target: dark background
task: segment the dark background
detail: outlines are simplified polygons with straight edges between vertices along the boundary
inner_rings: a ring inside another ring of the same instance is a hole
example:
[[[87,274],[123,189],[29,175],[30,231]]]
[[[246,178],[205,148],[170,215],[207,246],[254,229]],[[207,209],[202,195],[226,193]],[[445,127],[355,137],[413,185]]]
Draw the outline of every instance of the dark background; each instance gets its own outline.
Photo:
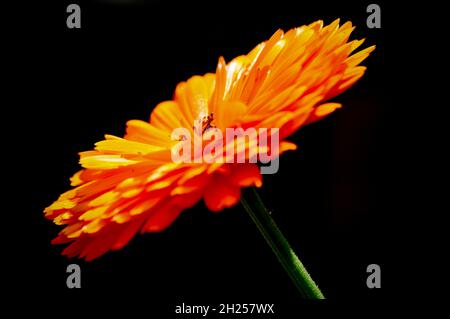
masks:
[[[109,253],[92,262],[68,259],[60,255],[62,247],[49,245],[60,229],[42,216],[42,210],[69,187],[68,178],[79,169],[77,152],[90,149],[106,133],[122,136],[128,119],[147,119],[156,103],[171,98],[177,83],[193,75],[214,72],[218,58],[223,55],[227,61],[248,51],[280,28],[285,30],[321,19],[327,24],[340,17],[342,22],[350,20],[357,26],[351,39],[366,37],[365,46],[376,44],[378,49],[362,64],[369,66],[366,75],[352,89],[333,99],[345,106],[329,118],[302,129],[290,138],[300,149],[282,156],[278,174],[264,176],[264,185],[260,192],[278,224],[327,298],[326,305],[364,305],[373,310],[385,306],[387,301],[397,297],[400,284],[399,266],[395,261],[402,250],[398,197],[400,191],[395,158],[398,146],[390,84],[396,81],[391,58],[395,53],[391,44],[395,37],[392,8],[378,0],[382,11],[382,29],[367,29],[366,24],[368,2],[302,1],[245,2],[241,1],[214,2],[128,1],[127,5],[104,1],[76,1],[81,7],[82,28],[69,30],[66,26],[66,2],[23,7],[23,18],[32,26],[23,28],[23,21],[16,21],[16,30],[23,36],[14,38],[14,45],[19,46],[20,72],[10,80],[24,88],[16,97],[23,106],[9,121],[13,147],[18,150],[15,160],[21,168],[11,171],[13,189],[18,190],[10,197],[11,211],[20,215],[20,221],[13,215],[17,227],[9,237],[12,256],[7,262],[15,271],[8,276],[13,284],[11,295],[40,302],[39,311],[58,306],[83,313],[88,305],[111,310],[127,309],[143,313],[146,318],[170,318],[177,304],[274,303],[279,318],[292,318],[308,309],[317,309],[317,303],[304,303],[262,237],[240,205],[217,214],[207,211],[202,202],[186,212],[167,230],[161,233],[137,236],[121,251]],[[82,289],[67,289],[65,268],[71,263],[78,263],[82,270]],[[382,268],[382,289],[368,289],[366,267],[374,262]]]

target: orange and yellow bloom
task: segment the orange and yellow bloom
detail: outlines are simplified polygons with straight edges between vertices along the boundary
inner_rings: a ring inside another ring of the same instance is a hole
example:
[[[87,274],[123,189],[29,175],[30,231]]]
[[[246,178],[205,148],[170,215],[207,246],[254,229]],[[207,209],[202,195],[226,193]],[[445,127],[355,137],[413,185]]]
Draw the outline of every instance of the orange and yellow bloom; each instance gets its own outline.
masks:
[[[326,26],[320,21],[284,32],[279,30],[268,40],[258,45],[247,55],[240,56],[227,63],[220,57],[215,74],[210,73],[202,76],[194,76],[176,87],[173,100],[162,102],[152,112],[149,121],[132,120],[127,123],[126,134],[123,138],[109,135],[95,145],[95,150],[80,152],[80,163],[83,168],[71,178],[71,184],[74,188],[61,195],[54,203],[45,209],[46,217],[65,227],[52,242],[56,244],[71,243],[62,253],[69,256],[78,256],[91,260],[110,250],[120,249],[138,232],[158,232],[169,226],[183,210],[192,206],[202,199],[210,210],[218,211],[234,205],[239,201],[241,187],[262,186],[262,177],[256,163],[181,163],[172,161],[171,150],[178,141],[171,139],[172,130],[182,127],[192,131],[194,121],[201,121],[206,127],[216,127],[223,130],[230,127],[279,128],[280,149],[270,155],[276,157],[284,151],[296,149],[295,145],[285,140],[290,135],[304,125],[325,117],[342,105],[328,101],[350,87],[365,73],[365,67],[359,65],[375,47],[372,47],[353,53],[364,41],[348,39],[354,27],[348,22],[340,26],[338,20]],[[248,151],[251,145],[244,144],[244,149]]]

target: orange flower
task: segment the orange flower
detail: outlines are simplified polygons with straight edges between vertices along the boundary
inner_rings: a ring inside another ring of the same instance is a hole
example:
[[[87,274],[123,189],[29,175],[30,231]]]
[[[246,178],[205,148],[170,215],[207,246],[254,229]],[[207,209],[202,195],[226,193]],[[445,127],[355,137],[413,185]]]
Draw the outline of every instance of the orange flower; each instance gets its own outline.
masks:
[[[234,205],[239,201],[241,188],[254,185],[260,188],[262,180],[258,165],[250,163],[185,163],[172,161],[171,150],[178,141],[171,139],[172,130],[181,127],[193,131],[194,122],[200,120],[205,127],[215,127],[223,129],[230,127],[279,128],[280,144],[279,151],[270,153],[273,159],[286,150],[296,149],[296,145],[283,140],[303,125],[313,122],[326,116],[342,105],[335,103],[326,102],[354,84],[365,73],[365,67],[359,65],[375,47],[370,47],[355,54],[350,54],[362,44],[363,40],[348,41],[350,34],[354,28],[350,22],[341,25],[338,19],[324,28],[322,20],[284,33],[280,29],[267,41],[256,46],[249,54],[237,57],[227,64],[223,58],[219,59],[216,73],[193,77],[177,86],[173,100],[162,102],[151,113],[150,121],[130,120],[124,138],[106,135],[104,140],[96,143],[94,150],[80,153],[80,163],[83,168],[71,178],[71,184],[74,188],[63,194],[50,206],[45,209],[46,216],[57,224],[66,226],[51,243],[58,244],[72,242],[62,253],[69,256],[78,256],[91,260],[109,251],[122,248],[138,232],[158,232],[169,226],[184,209],[192,206],[202,199],[210,210],[217,211]],[[247,151],[252,147],[246,143],[243,148]]]

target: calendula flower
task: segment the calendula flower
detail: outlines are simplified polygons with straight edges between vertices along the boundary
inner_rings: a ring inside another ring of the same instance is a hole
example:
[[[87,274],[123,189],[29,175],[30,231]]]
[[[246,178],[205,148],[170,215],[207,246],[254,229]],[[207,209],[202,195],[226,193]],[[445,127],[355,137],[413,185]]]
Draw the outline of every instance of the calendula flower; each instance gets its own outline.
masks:
[[[195,76],[177,86],[172,100],[160,103],[152,112],[149,121],[132,120],[127,123],[126,134],[123,138],[109,135],[95,145],[95,150],[80,153],[80,163],[83,168],[71,178],[71,184],[74,188],[64,193],[51,205],[45,209],[46,217],[65,227],[51,243],[58,244],[71,243],[63,252],[64,256],[79,256],[89,261],[111,250],[121,249],[138,232],[159,232],[169,226],[183,210],[193,206],[202,199],[210,210],[216,212],[239,203],[242,187],[262,186],[262,178],[258,165],[254,163],[232,163],[232,161],[198,162],[172,161],[173,147],[185,138],[174,139],[172,133],[176,128],[184,128],[194,134],[195,123],[201,123],[201,133],[208,134],[212,129],[241,128],[278,128],[280,143],[276,150],[268,146],[271,159],[277,158],[282,152],[295,149],[295,145],[285,140],[290,135],[304,125],[325,117],[342,105],[328,101],[355,83],[365,73],[365,67],[359,65],[375,47],[370,47],[353,54],[364,40],[349,41],[349,36],[354,28],[350,22],[340,25],[338,20],[325,27],[321,21],[284,32],[279,30],[268,40],[258,45],[247,55],[240,56],[227,63],[220,57],[215,74]],[[247,154],[255,144],[235,141],[224,146],[223,151],[236,147]]]

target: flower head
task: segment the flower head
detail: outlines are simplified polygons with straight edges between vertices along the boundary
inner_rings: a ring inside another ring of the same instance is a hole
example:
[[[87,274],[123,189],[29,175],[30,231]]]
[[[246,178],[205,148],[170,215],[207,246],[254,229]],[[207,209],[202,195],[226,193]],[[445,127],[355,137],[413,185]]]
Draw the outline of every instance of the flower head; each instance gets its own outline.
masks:
[[[223,58],[219,59],[216,72],[190,78],[176,87],[173,100],[162,102],[152,112],[149,121],[132,120],[127,123],[126,134],[123,138],[109,135],[95,145],[95,150],[80,152],[80,163],[83,168],[71,178],[71,184],[74,188],[64,193],[51,205],[45,209],[46,217],[65,227],[52,242],[56,244],[71,243],[62,253],[69,256],[78,256],[91,260],[110,250],[120,249],[138,232],[158,232],[169,226],[183,210],[194,205],[202,199],[210,210],[217,211],[234,205],[239,201],[241,188],[254,185],[259,187],[263,184],[259,167],[254,162],[235,163],[223,159],[207,163],[195,161],[195,154],[189,154],[193,161],[173,161],[173,149],[182,139],[173,138],[173,130],[183,128],[195,135],[195,123],[199,123],[201,133],[206,135],[215,129],[238,128],[277,128],[280,141],[277,149],[267,146],[271,158],[275,160],[283,151],[295,149],[296,145],[284,140],[302,126],[327,116],[342,105],[328,101],[354,84],[365,73],[365,67],[358,65],[373,51],[373,46],[352,55],[364,40],[347,41],[354,27],[349,21],[341,26],[338,20],[325,27],[320,21],[284,32],[279,30],[268,40],[258,45],[248,54],[236,58],[227,64]],[[254,145],[246,140],[235,139],[223,146],[223,152],[236,147],[247,158]],[[200,148],[205,147],[203,140]]]

